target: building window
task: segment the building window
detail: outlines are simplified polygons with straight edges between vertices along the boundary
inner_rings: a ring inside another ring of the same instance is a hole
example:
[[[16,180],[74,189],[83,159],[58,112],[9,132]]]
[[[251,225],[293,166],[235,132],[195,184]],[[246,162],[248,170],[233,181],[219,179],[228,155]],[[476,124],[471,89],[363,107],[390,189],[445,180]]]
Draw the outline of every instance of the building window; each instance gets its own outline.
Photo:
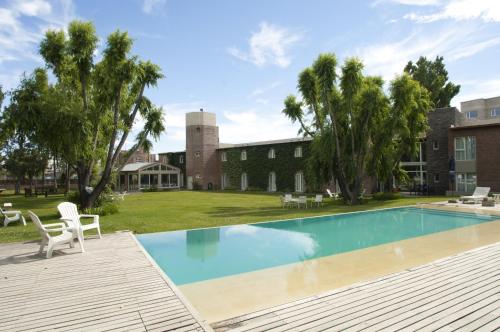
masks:
[[[241,155],[240,158],[243,162],[243,160],[247,160],[247,155],[246,150],[242,150],[244,151],[241,151]]]
[[[229,187],[230,185],[229,177],[227,173],[223,173],[221,177],[221,187],[223,190]]]
[[[195,178],[197,179],[201,179],[201,175],[200,174],[196,174]]]
[[[195,157],[198,158],[199,158],[201,154],[200,153],[198,150],[196,153],[195,151]]]
[[[299,146],[295,148],[294,155],[295,158],[299,158],[302,157],[302,148],[303,147]]]
[[[465,137],[455,137],[455,158],[457,161],[472,160],[476,160],[476,140],[474,136],[469,136]]]
[[[434,179],[434,183],[439,183],[440,181],[439,173],[435,173],[437,174],[434,174],[433,179]]]
[[[295,175],[295,191],[298,192],[303,192],[304,190],[304,177],[302,172],[297,172]]]
[[[226,152],[222,152],[221,155],[221,161],[225,162],[226,160],[227,162],[227,154]]]
[[[275,151],[272,147],[270,150],[269,148],[268,155],[268,159],[274,159],[275,157]]]
[[[435,151],[439,150],[439,142],[434,140],[433,143],[433,150]]]
[[[135,162],[142,162],[142,158],[138,157],[136,157],[135,160]]]
[[[478,116],[478,111],[468,111],[470,112],[466,112],[466,117],[469,119],[476,119]]]
[[[268,191],[270,192],[274,192],[277,190],[276,187],[276,176],[275,172],[270,172],[268,176]]]
[[[476,173],[457,173],[456,176],[456,190],[459,192],[472,192],[475,190],[477,183],[477,178]]]
[[[248,187],[248,182],[247,173],[242,173],[241,176],[241,189],[242,191],[246,191]]]
[[[492,116],[490,117],[500,117],[500,107],[495,108],[491,109],[490,115]]]
[[[182,164],[184,163],[184,156],[182,155],[180,156],[179,157],[179,163]]]

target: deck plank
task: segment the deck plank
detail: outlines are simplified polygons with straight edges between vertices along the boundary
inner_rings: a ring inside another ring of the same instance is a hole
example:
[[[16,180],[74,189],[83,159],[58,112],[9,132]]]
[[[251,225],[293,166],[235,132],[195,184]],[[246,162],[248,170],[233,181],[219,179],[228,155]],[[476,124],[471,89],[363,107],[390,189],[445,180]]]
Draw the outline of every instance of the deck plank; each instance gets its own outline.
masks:
[[[90,239],[85,241],[86,253],[79,253],[79,248],[57,250],[52,259],[46,259],[37,254],[38,243],[0,244],[0,291],[2,295],[2,309],[0,313],[0,330],[11,331],[148,331],[154,330],[169,331],[212,331],[211,327],[198,315],[184,299],[172,283],[145,254],[131,234],[125,232],[106,235],[101,239]]]
[[[360,283],[314,296],[212,324],[215,331],[344,331],[415,330],[419,329],[433,331],[439,329],[446,331],[457,329],[468,330],[492,331],[500,328],[499,312],[500,298],[500,242],[495,244],[476,249],[401,272],[392,274],[372,281]]]

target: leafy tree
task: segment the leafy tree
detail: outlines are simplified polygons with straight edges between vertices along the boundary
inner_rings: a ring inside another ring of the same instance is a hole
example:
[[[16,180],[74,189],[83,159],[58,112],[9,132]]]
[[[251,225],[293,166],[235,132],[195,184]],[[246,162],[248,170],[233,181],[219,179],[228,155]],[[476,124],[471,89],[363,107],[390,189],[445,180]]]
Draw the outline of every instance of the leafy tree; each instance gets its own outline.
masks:
[[[386,181],[397,167],[402,154],[415,152],[420,133],[426,128],[426,113],[430,108],[428,92],[406,74],[396,78],[391,84],[391,95],[386,97],[383,88],[383,80],[379,77],[363,76],[363,63],[355,58],[347,59],[341,69],[341,76],[337,77],[337,61],[334,54],[320,54],[311,67],[300,72],[298,80],[298,89],[302,97],[300,102],[295,96],[291,95],[286,98],[284,112],[292,121],[300,123],[302,133],[313,138],[309,172],[319,182],[335,178],[338,182],[344,199],[351,204],[358,204],[363,182],[366,175],[376,175]]]
[[[29,77],[23,76],[18,87],[10,92],[10,103],[1,114],[0,121],[0,130],[4,144],[0,146],[5,159],[4,166],[10,173],[16,177],[16,193],[20,192],[20,185],[26,175],[28,175],[30,187],[32,186],[34,176],[43,173],[47,164],[48,154],[48,150],[39,144],[40,138],[38,129],[40,120],[42,117],[43,97],[47,90],[48,86],[47,76],[44,71],[36,71]]]
[[[443,61],[443,57],[437,56],[434,61],[429,60],[425,57],[421,56],[415,64],[411,61],[405,66],[404,71],[410,74],[412,78],[416,80],[429,91],[431,99],[435,108],[449,107],[451,99],[459,93],[460,89],[460,85],[456,85],[448,81],[448,74]]]
[[[48,68],[52,70],[58,82],[48,91],[46,102],[46,119],[51,119],[44,128],[53,135],[44,135],[46,145],[70,164],[77,172],[79,196],[82,208],[91,207],[110,181],[113,168],[135,122],[139,115],[146,121],[136,138],[136,143],[130,153],[141,147],[151,147],[150,137],[157,139],[165,129],[162,109],[155,106],[144,94],[146,88],[156,85],[163,76],[159,67],[151,62],[139,60],[137,56],[130,55],[133,42],[126,32],[116,31],[109,35],[100,62],[94,63],[98,39],[93,25],[89,22],[73,21],[68,28],[68,36],[62,31],[48,31],[40,46],[40,52]],[[97,165],[99,172],[95,171]]]

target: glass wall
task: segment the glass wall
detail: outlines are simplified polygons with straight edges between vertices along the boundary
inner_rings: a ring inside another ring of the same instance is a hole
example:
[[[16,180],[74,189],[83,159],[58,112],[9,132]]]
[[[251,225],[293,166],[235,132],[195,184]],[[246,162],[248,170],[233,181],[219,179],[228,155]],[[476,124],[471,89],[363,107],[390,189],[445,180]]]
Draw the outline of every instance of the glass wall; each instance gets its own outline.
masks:
[[[457,173],[456,176],[456,190],[459,192],[472,192],[475,190],[477,183],[477,178],[476,173]]]

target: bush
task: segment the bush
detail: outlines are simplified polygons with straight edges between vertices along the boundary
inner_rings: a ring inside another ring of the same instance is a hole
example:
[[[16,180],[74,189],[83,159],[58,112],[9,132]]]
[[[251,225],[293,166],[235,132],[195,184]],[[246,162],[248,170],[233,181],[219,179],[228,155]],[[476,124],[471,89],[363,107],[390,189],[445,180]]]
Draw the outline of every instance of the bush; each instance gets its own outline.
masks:
[[[103,204],[103,205],[99,207],[95,207],[87,209],[85,209],[82,211],[86,214],[95,214],[101,216],[111,215],[119,212],[119,210],[118,203],[117,203],[113,201],[111,202],[107,202]]]
[[[114,194],[110,187],[107,186],[95,202],[93,207],[88,209],[84,209],[83,212],[87,214],[96,214],[101,216],[114,214],[119,211],[119,206],[117,201],[113,199]],[[79,206],[80,201],[79,198],[80,195],[78,191],[75,191],[68,194],[67,199],[71,202]]]
[[[401,194],[400,193],[388,192],[379,192],[374,194],[373,195],[373,199],[376,200],[380,201],[389,200],[393,200],[401,198]]]
[[[142,192],[157,192],[158,190],[159,189],[155,186],[152,186],[148,188],[141,189]]]

